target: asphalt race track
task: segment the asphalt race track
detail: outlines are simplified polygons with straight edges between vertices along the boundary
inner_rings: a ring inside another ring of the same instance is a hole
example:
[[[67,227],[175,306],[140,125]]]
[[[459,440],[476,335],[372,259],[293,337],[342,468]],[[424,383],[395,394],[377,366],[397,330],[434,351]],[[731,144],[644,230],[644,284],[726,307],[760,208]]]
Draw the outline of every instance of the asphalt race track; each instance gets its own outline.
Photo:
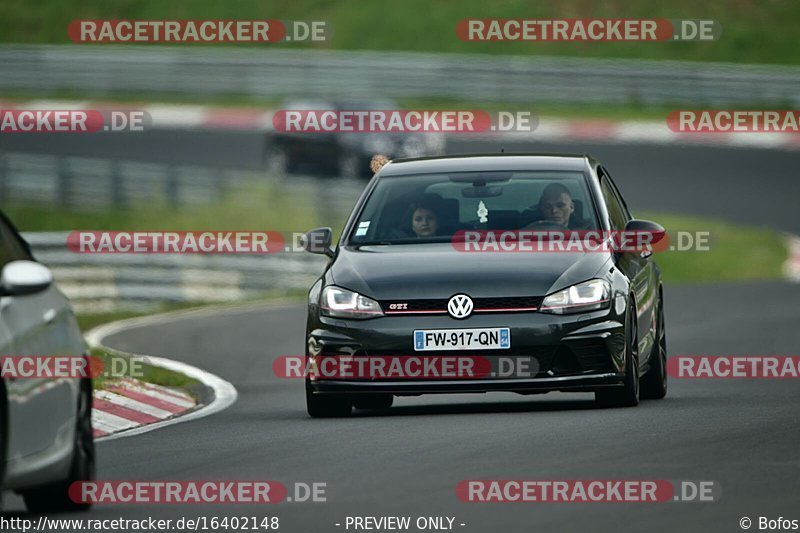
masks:
[[[235,506],[99,506],[84,517],[117,518],[276,515],[284,532],[344,531],[345,516],[455,516],[455,530],[475,532],[616,531],[625,526],[635,531],[672,532],[683,530],[740,531],[739,519],[748,515],[757,526],[758,516],[800,518],[796,496],[800,480],[800,391],[797,380],[671,380],[668,398],[627,409],[597,409],[590,395],[556,393],[524,397],[506,393],[398,398],[393,409],[334,420],[309,419],[305,412],[302,382],[275,378],[271,364],[276,356],[302,354],[305,315],[302,304],[227,312],[129,330],[106,339],[106,344],[124,350],[173,358],[203,368],[235,384],[240,399],[226,411],[202,419],[98,445],[100,479],[277,480],[288,486],[296,482],[327,482],[327,503],[283,503],[273,507]],[[800,191],[796,175],[800,153],[703,147],[583,144],[573,146],[537,144],[526,151],[589,151],[606,164],[633,208],[702,214],[800,233],[796,204]],[[764,354],[797,355],[800,344],[800,283],[761,283],[666,286],[665,292],[669,354]],[[713,480],[722,487],[722,498],[716,503],[648,503],[500,504],[460,503],[454,491],[459,480],[490,479],[634,479]],[[207,154],[212,143],[220,158],[239,158],[243,167],[258,160],[239,139],[209,135],[201,143],[180,140],[171,157]],[[453,152],[497,150],[495,146],[469,146],[466,142],[450,145]],[[22,509],[19,498],[7,497],[7,509]],[[103,144],[109,152],[126,148]]]

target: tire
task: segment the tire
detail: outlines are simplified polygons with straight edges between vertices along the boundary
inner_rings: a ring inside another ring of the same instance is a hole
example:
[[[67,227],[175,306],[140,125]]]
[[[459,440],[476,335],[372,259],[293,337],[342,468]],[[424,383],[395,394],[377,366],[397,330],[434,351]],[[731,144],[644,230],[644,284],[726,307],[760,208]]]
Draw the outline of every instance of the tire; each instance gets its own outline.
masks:
[[[663,308],[663,299],[659,297],[656,326],[656,342],[653,348],[655,352],[651,357],[655,357],[648,372],[642,377],[641,386],[641,397],[644,399],[661,399],[666,396],[668,387],[667,362],[667,352],[665,326]]]
[[[392,394],[367,394],[355,396],[353,399],[354,406],[358,409],[373,409],[377,410],[390,408],[392,406],[394,397]]]
[[[639,370],[638,355],[636,309],[632,306],[628,311],[626,319],[625,366],[624,387],[599,390],[595,392],[595,400],[602,407],[630,407],[637,406],[639,402]]]
[[[350,416],[352,409],[352,401],[348,396],[331,394],[314,394],[309,385],[306,383],[306,402],[308,415],[314,418],[321,418],[344,417]]]
[[[73,454],[70,472],[67,479],[21,493],[26,506],[31,513],[42,514],[65,512],[87,511],[91,507],[91,503],[76,503],[69,498],[69,488],[72,483],[79,481],[93,481],[95,477],[95,450],[93,432],[91,420],[92,402],[92,389],[90,380],[82,380],[81,385],[81,393],[79,397]]]

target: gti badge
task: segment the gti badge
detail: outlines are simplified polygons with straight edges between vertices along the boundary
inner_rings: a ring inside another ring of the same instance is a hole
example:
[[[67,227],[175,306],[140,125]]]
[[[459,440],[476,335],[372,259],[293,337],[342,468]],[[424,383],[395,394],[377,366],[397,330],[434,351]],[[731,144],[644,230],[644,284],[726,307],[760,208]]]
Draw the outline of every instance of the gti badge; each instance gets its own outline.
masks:
[[[453,318],[460,319],[468,317],[473,312],[473,302],[471,298],[465,294],[457,294],[450,298],[448,302],[448,312]]]

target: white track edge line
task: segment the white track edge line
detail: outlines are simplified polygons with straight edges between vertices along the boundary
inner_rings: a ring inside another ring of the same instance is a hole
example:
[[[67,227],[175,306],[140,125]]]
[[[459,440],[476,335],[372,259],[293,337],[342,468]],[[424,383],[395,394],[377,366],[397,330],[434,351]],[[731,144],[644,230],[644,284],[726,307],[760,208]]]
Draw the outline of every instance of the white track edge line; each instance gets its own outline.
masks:
[[[140,434],[176,424],[202,418],[221,411],[232,405],[236,401],[238,394],[234,386],[230,383],[210,373],[185,363],[165,358],[148,356],[148,362],[152,365],[182,373],[199,381],[214,391],[214,400],[209,404],[200,406],[198,409],[189,411],[185,414],[176,414],[171,418],[125,430],[98,438],[96,442],[111,440]]]
[[[205,417],[223,410],[235,403],[238,393],[232,384],[215,375],[186,363],[166,358],[147,355],[149,364],[184,374],[199,381],[214,391],[214,399],[210,404],[204,405],[185,414],[177,414],[172,418],[100,437],[95,442],[101,442],[140,434],[179,423]],[[284,307],[298,302],[288,299],[272,302],[255,302],[247,304],[238,304],[231,306],[220,306],[181,311],[170,312],[128,319],[97,326],[85,334],[86,341],[92,347],[99,347],[121,353],[125,352],[104,346],[101,340],[110,335],[132,328],[174,321],[195,316],[206,316],[242,312],[255,308],[264,308],[268,309]]]

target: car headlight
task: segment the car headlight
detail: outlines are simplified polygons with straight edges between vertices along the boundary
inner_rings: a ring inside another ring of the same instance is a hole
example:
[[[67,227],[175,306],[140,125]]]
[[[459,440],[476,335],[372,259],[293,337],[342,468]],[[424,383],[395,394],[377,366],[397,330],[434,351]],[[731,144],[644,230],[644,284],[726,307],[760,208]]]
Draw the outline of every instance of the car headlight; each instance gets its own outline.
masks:
[[[364,319],[372,318],[383,316],[383,312],[378,302],[372,299],[349,290],[333,286],[328,286],[322,292],[320,298],[320,308],[323,315],[327,316],[343,318]]]
[[[606,308],[610,306],[610,296],[611,290],[610,285],[606,280],[594,279],[567,288],[549,295],[545,297],[540,308],[542,312],[558,314],[565,314],[578,313]]]

